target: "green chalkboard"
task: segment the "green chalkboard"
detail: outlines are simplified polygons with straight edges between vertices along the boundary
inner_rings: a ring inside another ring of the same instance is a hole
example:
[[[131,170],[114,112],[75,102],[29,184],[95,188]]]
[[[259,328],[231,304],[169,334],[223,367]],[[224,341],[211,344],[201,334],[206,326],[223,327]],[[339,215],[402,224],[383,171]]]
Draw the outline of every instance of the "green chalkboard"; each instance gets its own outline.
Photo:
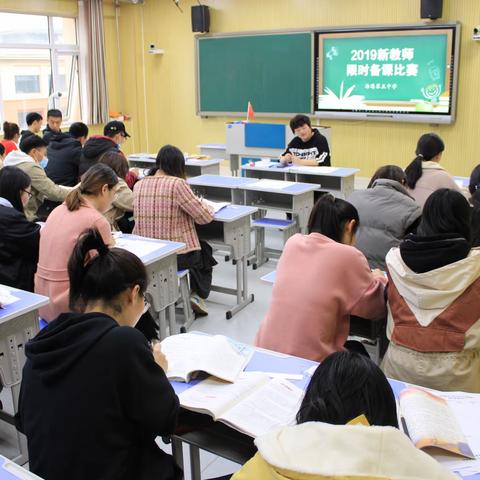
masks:
[[[451,74],[450,69],[451,41],[451,32],[445,31],[421,33],[411,31],[399,33],[374,32],[369,34],[337,34],[320,38],[319,106],[324,108],[330,104],[336,104],[337,108],[347,107],[358,108],[369,102],[384,102],[386,106],[391,105],[411,104],[413,108],[419,108],[431,101],[447,112],[450,93]]]
[[[313,111],[312,32],[301,33],[265,34],[233,36],[197,37],[197,91],[198,113],[206,115],[246,112],[248,100],[252,102],[255,113],[309,113]]]

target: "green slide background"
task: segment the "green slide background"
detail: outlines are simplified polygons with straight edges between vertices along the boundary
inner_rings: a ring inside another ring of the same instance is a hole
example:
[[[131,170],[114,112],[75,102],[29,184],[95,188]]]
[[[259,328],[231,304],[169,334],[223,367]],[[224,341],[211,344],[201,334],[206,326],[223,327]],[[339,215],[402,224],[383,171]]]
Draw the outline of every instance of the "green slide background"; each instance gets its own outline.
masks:
[[[438,84],[440,95],[445,90],[446,80],[445,76],[446,68],[446,51],[448,43],[448,38],[446,34],[437,35],[385,36],[341,38],[325,38],[323,45],[323,57],[324,61],[323,78],[323,92],[319,92],[320,95],[325,94],[325,87],[330,88],[338,97],[341,87],[341,82],[344,81],[343,92],[353,85],[356,85],[350,95],[360,95],[365,96],[365,100],[404,101],[409,101],[413,99],[427,99],[422,92],[422,88],[426,89]],[[377,64],[381,65],[385,63],[402,64],[414,63],[419,65],[418,77],[375,77],[367,76],[347,77],[347,64],[355,64],[368,65]],[[351,55],[352,50],[380,49],[378,48],[415,48],[415,53],[413,61],[381,61],[375,60],[351,61]],[[365,88],[365,84],[397,83],[397,90],[373,90]],[[338,55],[328,59],[326,54],[336,48]]]
[[[204,38],[198,38],[198,73],[197,86],[199,98],[199,111],[204,112],[247,112],[247,102],[251,100],[255,113],[307,113],[312,111],[312,32],[302,33]]]

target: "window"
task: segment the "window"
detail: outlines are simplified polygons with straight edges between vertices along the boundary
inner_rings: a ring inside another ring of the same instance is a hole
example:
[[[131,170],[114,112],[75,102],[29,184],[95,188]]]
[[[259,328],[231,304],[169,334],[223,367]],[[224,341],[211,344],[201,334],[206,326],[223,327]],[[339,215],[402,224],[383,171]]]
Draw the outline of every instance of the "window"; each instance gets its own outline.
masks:
[[[40,93],[40,75],[15,75],[15,89],[16,93]]]
[[[75,18],[9,13],[0,13],[0,125],[4,121],[20,121],[21,128],[26,128],[25,117],[28,112],[37,111],[45,117],[45,112],[52,107],[62,110],[64,121],[76,121],[81,119],[80,107],[77,30]]]

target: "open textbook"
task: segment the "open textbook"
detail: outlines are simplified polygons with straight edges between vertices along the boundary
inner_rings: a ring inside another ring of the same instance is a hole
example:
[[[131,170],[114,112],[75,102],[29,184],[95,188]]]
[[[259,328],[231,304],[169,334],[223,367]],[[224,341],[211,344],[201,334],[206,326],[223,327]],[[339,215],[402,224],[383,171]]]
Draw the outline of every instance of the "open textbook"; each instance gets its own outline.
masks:
[[[409,386],[400,393],[399,405],[401,421],[405,431],[417,448],[435,447],[469,458],[475,458],[474,454],[447,399],[440,396],[442,392],[435,392],[419,387]]]
[[[254,372],[243,372],[235,383],[227,383],[211,377],[179,394],[180,403],[183,408],[200,413],[205,413],[212,416],[215,421],[220,421],[250,436],[255,437],[264,434],[276,427],[293,424],[304,393],[301,389],[284,379],[278,378],[271,379],[266,375]]]
[[[214,213],[217,213],[222,209],[231,204],[230,202],[218,202],[210,200],[203,198],[202,201],[213,209]]]
[[[161,343],[162,350],[168,361],[167,377],[172,380],[188,382],[199,372],[205,372],[228,382],[234,382],[250,360],[253,353],[253,347],[239,343],[220,335],[213,336],[190,333],[168,336]]]

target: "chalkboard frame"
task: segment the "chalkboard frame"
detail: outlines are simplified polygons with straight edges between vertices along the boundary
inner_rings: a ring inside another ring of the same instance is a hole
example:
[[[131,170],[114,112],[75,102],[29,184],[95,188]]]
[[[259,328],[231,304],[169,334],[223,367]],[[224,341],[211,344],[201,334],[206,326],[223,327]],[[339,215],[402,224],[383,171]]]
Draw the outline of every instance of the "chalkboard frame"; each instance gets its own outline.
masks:
[[[201,117],[246,117],[246,105],[244,111],[233,112],[223,111],[201,111],[201,105],[200,82],[200,52],[199,43],[202,39],[209,38],[225,38],[269,35],[296,34],[310,34],[311,38],[311,70],[310,93],[310,110],[307,112],[296,112],[310,115],[314,115],[314,96],[316,80],[315,69],[315,30],[311,28],[303,29],[283,29],[263,31],[253,31],[210,34],[201,34],[195,36],[195,71],[196,93],[195,101],[196,109],[196,114]],[[290,118],[295,114],[282,112],[259,112],[255,111],[255,117],[264,118]]]

